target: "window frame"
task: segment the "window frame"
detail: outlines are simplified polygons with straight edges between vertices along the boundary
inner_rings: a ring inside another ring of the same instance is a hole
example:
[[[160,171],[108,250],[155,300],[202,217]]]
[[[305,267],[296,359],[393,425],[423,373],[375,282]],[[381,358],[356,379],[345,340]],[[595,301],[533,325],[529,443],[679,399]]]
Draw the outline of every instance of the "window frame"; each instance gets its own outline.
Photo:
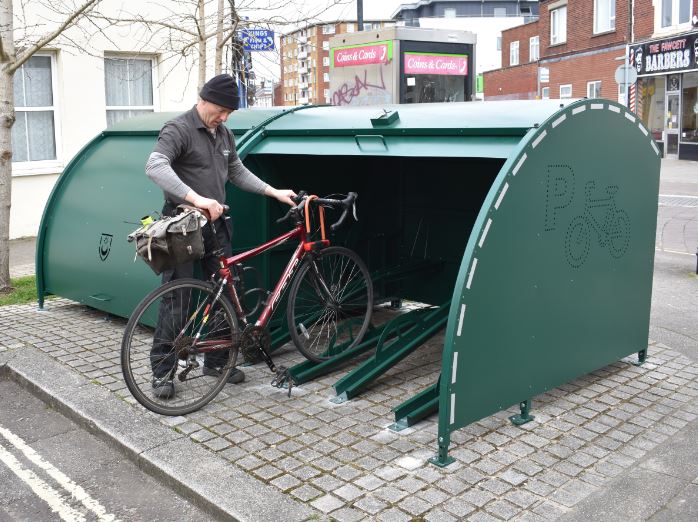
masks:
[[[602,81],[600,80],[595,80],[591,81],[587,81],[587,97],[588,99],[597,98],[601,98],[602,86]],[[590,93],[590,88],[594,87],[595,91],[598,84],[598,95],[596,96],[591,96]]]
[[[549,11],[550,15],[550,45],[560,45],[567,42],[567,5],[562,5]],[[561,24],[560,17],[564,9],[564,24]],[[562,34],[556,34],[561,32],[560,29],[562,29]],[[553,32],[557,29],[557,33]]]
[[[562,99],[567,99],[572,98],[573,89],[572,88],[572,84],[561,84],[559,87],[559,98]],[[566,89],[569,88],[569,95],[563,96],[563,89]]]
[[[324,67],[329,67],[330,64],[329,59],[330,61],[329,56],[324,56],[323,58],[323,62],[322,62]]]
[[[681,0],[660,0],[657,7],[655,9],[655,32],[665,33],[680,30],[693,28],[691,20],[693,13],[693,3],[689,0],[688,5],[689,10],[687,19],[684,23],[680,21],[680,14]],[[666,2],[671,2],[671,24],[664,26],[663,23],[663,8]]]
[[[324,72],[323,75],[323,82],[329,83],[328,82],[330,81],[329,74],[328,72]]]
[[[335,24],[326,24],[322,26],[322,34],[325,35],[335,34],[336,30]]]
[[[105,109],[105,118],[108,123],[106,116],[109,111],[140,110],[145,110],[152,109],[152,112],[159,112],[159,99],[157,85],[157,73],[158,61],[156,56],[150,55],[138,55],[140,54],[125,55],[105,53],[104,57],[105,85],[104,97]],[[151,63],[151,76],[152,98],[153,104],[150,106],[137,106],[133,105],[125,106],[113,106],[107,105],[106,78],[106,59],[137,60],[149,60]]]
[[[514,66],[519,65],[520,61],[519,60],[519,53],[520,45],[518,40],[510,42],[510,48],[509,65]]]
[[[544,87],[541,87],[541,99],[550,99],[550,87],[548,86]]]
[[[540,37],[537,35],[529,38],[529,62],[537,62],[540,58]],[[535,49],[535,58],[534,56],[533,49]],[[533,44],[535,40],[535,45]]]
[[[457,18],[457,9],[455,8],[444,8],[444,18]]]
[[[616,0],[594,0],[593,11],[593,34],[595,35],[615,31],[616,29]],[[608,23],[608,26],[600,27],[599,10],[599,5],[601,2],[605,3],[609,9],[609,16],[608,20],[603,20]]]
[[[53,105],[49,108],[49,106],[33,107],[15,107],[13,99],[13,107],[16,115],[19,112],[38,112],[50,110],[53,112],[54,134],[55,159],[28,161],[11,161],[12,177],[19,175],[43,174],[47,172],[54,172],[63,168],[62,142],[60,129],[61,125],[60,113],[57,103],[57,98],[56,87],[58,86],[56,54],[51,52],[37,52],[31,57],[49,57],[51,61],[51,88]]]

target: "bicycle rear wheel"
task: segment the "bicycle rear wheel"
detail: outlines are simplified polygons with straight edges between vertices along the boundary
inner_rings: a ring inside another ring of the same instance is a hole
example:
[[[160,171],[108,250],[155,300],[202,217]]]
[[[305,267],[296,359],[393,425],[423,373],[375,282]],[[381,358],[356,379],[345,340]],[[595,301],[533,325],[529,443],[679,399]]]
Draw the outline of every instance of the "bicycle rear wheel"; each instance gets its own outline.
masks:
[[[373,288],[371,279],[366,265],[356,253],[344,247],[333,246],[308,256],[293,281],[288,298],[287,318],[289,330],[294,343],[301,353],[311,361],[320,362],[356,345],[361,341],[369,325],[372,313],[373,297]]]
[[[200,409],[217,395],[225,384],[236,363],[238,350],[239,330],[236,317],[230,304],[222,295],[213,305],[216,289],[212,284],[193,279],[178,279],[165,284],[147,295],[134,311],[127,324],[122,341],[121,354],[122,372],[128,388],[138,402],[151,411],[164,415],[182,415]],[[204,363],[215,370],[204,372]],[[171,381],[173,389],[168,388]]]

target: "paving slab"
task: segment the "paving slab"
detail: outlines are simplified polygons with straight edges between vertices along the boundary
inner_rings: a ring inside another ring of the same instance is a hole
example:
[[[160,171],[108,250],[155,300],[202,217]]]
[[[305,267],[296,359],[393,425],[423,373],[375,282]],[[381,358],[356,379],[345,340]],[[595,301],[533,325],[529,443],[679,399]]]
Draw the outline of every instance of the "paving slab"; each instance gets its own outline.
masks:
[[[640,368],[633,365],[634,356],[588,374],[534,399],[535,422],[516,428],[507,421],[517,405],[452,433],[451,453],[457,462],[441,470],[426,462],[436,452],[437,416],[396,434],[387,429],[393,421],[390,409],[438,378],[443,337],[436,337],[401,362],[356,399],[337,405],[328,400],[334,396],[332,384],[344,374],[340,371],[294,389],[292,397],[270,386],[271,375],[263,364],[246,367],[246,383],[228,387],[204,409],[184,417],[161,417],[144,410],[130,395],[120,374],[119,349],[125,321],[59,297],[48,302],[44,312],[37,312],[33,305],[0,307],[0,324],[4,335],[0,352],[6,373],[53,401],[138,460],[142,467],[219,506],[230,517],[242,520],[262,520],[283,512],[288,520],[310,518],[345,520],[422,518],[435,521],[441,516],[465,520],[554,519],[576,513],[613,484],[613,504],[626,497],[635,499],[637,516],[659,516],[664,503],[690,492],[687,481],[694,468],[686,462],[680,477],[666,476],[663,471],[676,465],[673,450],[646,458],[647,453],[671,443],[686,452],[698,417],[698,364],[660,343],[650,343],[648,362]],[[287,367],[303,360],[296,351],[285,347],[274,358]],[[636,488],[658,477],[665,477],[655,497]]]

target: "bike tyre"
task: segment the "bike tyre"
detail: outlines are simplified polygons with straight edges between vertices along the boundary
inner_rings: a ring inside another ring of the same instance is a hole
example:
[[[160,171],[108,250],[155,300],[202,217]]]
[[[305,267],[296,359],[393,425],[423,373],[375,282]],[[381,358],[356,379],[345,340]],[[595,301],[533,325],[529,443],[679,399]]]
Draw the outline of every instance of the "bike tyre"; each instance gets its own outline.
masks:
[[[590,252],[591,244],[591,229],[585,217],[583,216],[578,216],[571,221],[567,229],[565,240],[565,254],[568,262],[573,268],[578,268],[585,263]]]
[[[153,392],[150,347],[154,333],[148,338],[148,328],[142,324],[148,321],[145,317],[154,310],[155,305],[159,311],[159,299],[175,292],[200,292],[204,299],[212,297],[214,293],[214,284],[196,279],[182,278],[166,283],[148,294],[137,306],[131,315],[124,331],[121,349],[121,362],[123,377],[130,392],[139,403],[149,410],[161,415],[174,416],[184,415],[200,409],[213,399],[223,388],[235,366],[237,359],[239,343],[235,343],[227,352],[227,361],[218,375],[205,377],[202,372],[203,364],[192,378],[182,382],[174,377],[175,393],[174,398],[166,399],[155,397]],[[231,339],[239,335],[238,321],[232,307],[226,298],[221,297],[216,304],[221,306],[219,315],[209,312],[209,317],[215,317],[211,322],[213,326],[216,317],[220,317],[228,323],[220,329],[222,339],[227,339],[225,330],[229,328]],[[146,342],[135,343],[134,338],[138,335],[147,337]],[[200,379],[201,389],[195,389],[196,384]]]
[[[352,324],[360,324],[356,332],[350,331],[350,342],[343,350],[351,349],[361,342],[370,324],[373,304],[373,286],[368,269],[362,259],[352,250],[338,246],[330,246],[306,259],[292,283],[288,297],[287,320],[289,331],[294,344],[307,359],[314,362],[321,362],[330,358],[337,353],[331,353],[329,343],[333,325],[335,333],[352,326],[346,321],[342,322],[342,317],[332,322],[323,322],[313,319],[310,327],[304,326],[304,334],[300,333],[301,328],[295,325],[302,324],[302,318],[326,317],[330,306],[325,297],[314,291],[312,263],[316,262],[325,282],[340,300],[345,296],[339,295],[340,290],[346,290],[347,282],[340,279],[347,275],[342,267],[352,267],[350,275],[355,297],[351,302],[339,303],[339,309],[344,303],[347,308],[351,306],[353,310],[352,316],[346,315],[345,319],[351,319]],[[327,346],[321,342],[324,335],[328,340]],[[336,268],[340,268],[340,273],[334,273]]]
[[[611,230],[609,234],[609,250],[613,258],[617,259],[621,257],[627,252],[630,241],[630,220],[628,214],[623,210],[619,210],[615,212]]]

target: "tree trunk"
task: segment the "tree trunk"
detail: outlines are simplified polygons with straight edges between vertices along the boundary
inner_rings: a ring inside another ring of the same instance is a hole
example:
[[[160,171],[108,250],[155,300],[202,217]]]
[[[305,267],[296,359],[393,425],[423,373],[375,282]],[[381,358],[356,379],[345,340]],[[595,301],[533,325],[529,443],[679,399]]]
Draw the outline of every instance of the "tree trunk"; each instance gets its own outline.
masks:
[[[11,130],[15,120],[13,89],[13,72],[8,72],[8,68],[15,59],[15,53],[13,35],[13,0],[0,0],[0,292],[8,290],[10,286],[9,263],[9,233],[11,198],[12,168],[12,137]]]
[[[205,0],[198,0],[198,13],[197,22],[199,38],[198,45],[199,67],[199,82],[198,87],[200,91],[206,81],[206,41],[205,34],[206,36],[205,13]]]
[[[218,0],[217,22],[216,31],[216,40],[215,63],[215,75],[219,75],[222,71],[223,53],[223,38],[224,12],[224,0]]]

